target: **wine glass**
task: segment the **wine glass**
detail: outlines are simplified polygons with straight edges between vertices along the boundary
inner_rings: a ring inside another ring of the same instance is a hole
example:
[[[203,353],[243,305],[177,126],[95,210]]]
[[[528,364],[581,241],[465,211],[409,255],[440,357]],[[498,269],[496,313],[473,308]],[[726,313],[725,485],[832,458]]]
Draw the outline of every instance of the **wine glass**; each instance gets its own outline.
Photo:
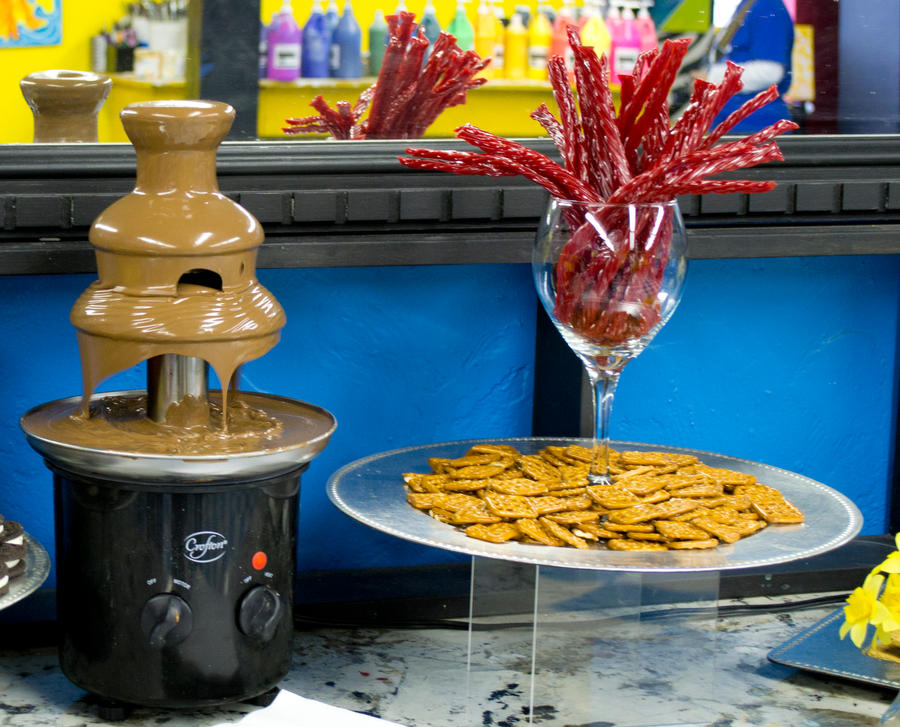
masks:
[[[536,290],[546,311],[568,345],[583,362],[592,387],[594,411],[593,452],[588,478],[591,484],[609,484],[609,419],[618,380],[624,365],[642,351],[671,316],[680,301],[685,275],[687,238],[677,202],[621,204],[593,203],[552,198],[537,230],[532,262]]]

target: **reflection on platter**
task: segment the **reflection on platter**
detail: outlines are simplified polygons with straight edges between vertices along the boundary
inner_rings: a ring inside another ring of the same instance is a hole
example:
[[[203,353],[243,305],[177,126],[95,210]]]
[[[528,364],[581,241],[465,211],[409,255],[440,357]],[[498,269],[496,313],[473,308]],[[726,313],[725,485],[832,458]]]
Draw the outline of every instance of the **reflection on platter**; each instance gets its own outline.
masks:
[[[47,578],[50,568],[50,558],[43,546],[26,533],[24,536],[26,549],[25,563],[26,567],[24,574],[10,580],[8,592],[0,596],[0,611],[27,597],[39,588]]]
[[[668,451],[695,455],[706,464],[752,474],[762,483],[777,488],[806,515],[806,521],[799,525],[772,526],[748,538],[710,550],[686,551],[647,551],[615,552],[600,546],[587,550],[510,542],[497,544],[474,540],[459,530],[412,508],[407,502],[402,476],[404,472],[425,471],[430,457],[458,458],[472,445],[486,442],[511,445],[524,454],[536,453],[545,446],[576,444],[590,446],[590,440],[550,438],[520,438],[513,439],[446,442],[394,450],[370,456],[345,465],[330,477],[327,487],[330,500],[347,515],[375,529],[416,543],[475,556],[551,566],[614,571],[715,571],[756,567],[791,561],[824,553],[845,543],[858,533],[862,525],[862,517],[857,507],[846,497],[828,486],[790,471],[725,455],[664,445],[614,441],[611,445],[617,449]]]
[[[834,676],[900,690],[900,663],[872,657],[867,655],[853,644],[850,638],[840,639],[839,629],[844,619],[843,608],[839,608],[812,626],[772,650],[768,655],[768,660],[782,665],[801,669],[816,674]]]

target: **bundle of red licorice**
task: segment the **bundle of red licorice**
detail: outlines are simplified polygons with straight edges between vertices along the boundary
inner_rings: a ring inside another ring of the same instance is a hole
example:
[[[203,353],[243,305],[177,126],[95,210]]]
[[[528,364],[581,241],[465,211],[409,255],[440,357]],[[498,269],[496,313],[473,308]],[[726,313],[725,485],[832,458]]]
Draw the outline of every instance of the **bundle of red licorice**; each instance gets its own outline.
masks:
[[[320,115],[286,119],[287,127],[283,129],[287,134],[328,133],[335,139],[419,139],[445,108],[465,103],[467,91],[486,83],[485,77],[476,77],[488,64],[490,59],[482,59],[476,52],[460,50],[455,37],[447,33],[440,33],[423,65],[429,42],[421,25],[416,28],[414,13],[404,11],[387,17],[389,38],[377,82],[364,91],[353,105],[346,101],[339,101],[333,110],[320,94],[310,104]],[[368,118],[361,120],[368,109]]]
[[[411,148],[406,150],[413,158],[400,158],[401,164],[418,169],[491,176],[523,176],[538,183],[556,198],[613,205],[668,202],[683,194],[769,192],[775,185],[769,181],[714,179],[710,177],[783,158],[773,138],[798,127],[786,119],[737,141],[719,142],[736,124],[778,96],[774,86],[762,91],[710,131],[711,124],[729,99],[742,88],[741,68],[731,63],[720,85],[696,79],[690,101],[683,114],[673,123],[669,115],[668,96],[689,44],[687,39],[666,41],[661,48],[640,54],[631,76],[622,78],[618,114],[613,101],[607,59],[581,43],[577,30],[570,26],[568,36],[574,57],[575,96],[563,57],[550,57],[548,67],[559,119],[543,104],[530,115],[546,130],[560,154],[562,165],[542,154],[469,124],[456,129],[456,135],[482,152],[445,151]],[[634,295],[651,300],[660,284],[668,248],[657,244],[644,260],[628,262],[624,243],[611,251],[608,242],[599,239],[593,227],[569,220],[573,233],[557,264],[557,298],[554,313],[558,319],[602,344],[615,344],[647,331],[659,320],[652,313],[636,318],[613,313],[607,304],[614,295]],[[609,206],[598,212],[603,228],[615,228],[623,209]]]

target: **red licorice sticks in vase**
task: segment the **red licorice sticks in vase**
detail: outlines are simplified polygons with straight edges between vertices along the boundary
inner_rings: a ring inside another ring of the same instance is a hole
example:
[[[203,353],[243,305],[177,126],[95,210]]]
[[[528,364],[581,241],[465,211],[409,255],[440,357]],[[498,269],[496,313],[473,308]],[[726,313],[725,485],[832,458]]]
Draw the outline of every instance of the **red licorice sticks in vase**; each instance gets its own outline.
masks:
[[[598,204],[593,223],[568,215],[571,234],[557,265],[557,296],[555,314],[564,322],[601,344],[613,344],[647,332],[655,323],[652,305],[639,315],[624,315],[628,301],[650,300],[658,289],[667,257],[665,230],[657,230],[636,260],[626,254],[623,226],[623,205],[670,202],[680,195],[770,191],[775,182],[713,178],[718,175],[782,159],[774,137],[797,127],[786,119],[737,141],[719,142],[735,125],[778,95],[774,86],[762,91],[710,131],[710,127],[728,100],[742,88],[740,67],[730,63],[720,85],[695,80],[692,96],[683,114],[673,122],[669,115],[668,96],[689,44],[686,39],[666,41],[661,48],[640,54],[631,75],[622,79],[618,112],[610,89],[608,60],[581,42],[576,28],[569,26],[568,37],[574,60],[574,87],[563,57],[553,56],[547,64],[559,117],[543,104],[530,115],[545,129],[558,151],[562,164],[519,144],[468,124],[456,129],[457,136],[479,149],[480,153],[409,148],[400,163],[417,169],[492,176],[522,176],[541,185],[555,198]],[[637,220],[630,234],[636,236],[651,222]],[[601,240],[597,230],[606,230]]]
[[[404,11],[387,17],[389,38],[377,82],[363,92],[355,104],[341,100],[333,110],[319,94],[310,104],[320,115],[286,119],[287,127],[283,129],[287,134],[328,133],[335,139],[419,139],[445,108],[465,103],[466,92],[485,83],[486,79],[478,75],[488,64],[491,59],[482,59],[477,53],[460,49],[454,36],[442,32],[435,41],[427,60],[422,64],[429,44],[422,25],[416,26],[414,13]]]

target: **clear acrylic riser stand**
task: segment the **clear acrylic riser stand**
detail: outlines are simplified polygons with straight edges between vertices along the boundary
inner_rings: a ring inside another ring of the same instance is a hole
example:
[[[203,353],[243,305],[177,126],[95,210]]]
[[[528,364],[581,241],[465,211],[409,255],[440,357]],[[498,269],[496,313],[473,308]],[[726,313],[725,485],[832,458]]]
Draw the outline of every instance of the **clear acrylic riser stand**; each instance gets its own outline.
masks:
[[[402,473],[427,471],[429,457],[460,457],[479,439],[411,447],[373,455],[346,465],[332,475],[326,488],[331,501],[350,517],[380,531],[425,545],[472,556],[469,620],[461,665],[459,633],[435,634],[434,664],[423,664],[416,683],[426,696],[397,694],[392,712],[414,716],[416,727],[540,725],[544,727],[682,727],[711,724],[724,717],[732,727],[744,726],[729,704],[747,690],[742,671],[740,634],[724,644],[719,611],[720,573],[793,561],[824,553],[849,541],[861,529],[862,517],[855,505],[839,492],[796,473],[720,454],[633,442],[612,442],[616,449],[668,450],[697,455],[705,464],[746,472],[777,488],[807,515],[803,525],[772,527],[732,545],[698,551],[632,552],[481,542],[408,506]],[[590,444],[586,439],[521,438],[490,441],[514,446],[522,453],[538,453],[545,445]]]
[[[718,662],[719,572],[648,573],[589,570],[527,565],[473,557],[466,667],[466,725],[502,724],[514,714],[522,725],[615,725],[619,727],[652,727],[712,724],[722,716],[717,704],[709,702],[724,674]],[[519,598],[522,612],[508,613],[510,601]]]

